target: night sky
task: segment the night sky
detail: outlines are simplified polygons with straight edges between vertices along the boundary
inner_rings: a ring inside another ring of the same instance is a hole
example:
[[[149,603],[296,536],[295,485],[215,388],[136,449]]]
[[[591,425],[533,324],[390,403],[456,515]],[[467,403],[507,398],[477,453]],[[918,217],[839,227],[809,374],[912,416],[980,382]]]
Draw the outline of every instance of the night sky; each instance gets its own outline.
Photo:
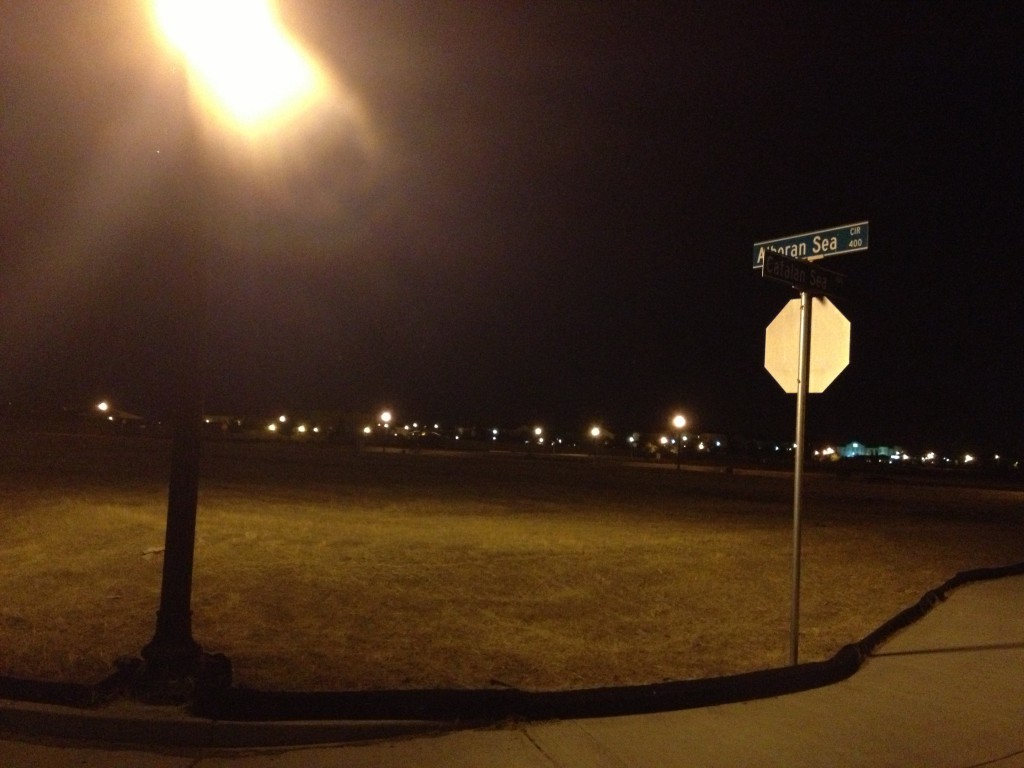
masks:
[[[929,443],[1020,451],[1024,437],[1024,120],[1022,116],[1024,5],[1018,2],[756,3],[534,2],[515,3],[282,0],[278,9],[291,32],[326,66],[349,101],[302,123],[256,159],[227,139],[208,148],[203,207],[209,220],[206,409],[217,413],[311,409],[373,412],[390,405],[400,418],[510,426],[538,422],[573,431],[597,419],[614,432],[664,429],[674,409],[683,408],[698,431],[792,438],[795,404],[764,369],[764,328],[795,292],[751,270],[754,241],[870,220],[870,250],[832,258],[826,266],[847,275],[847,295],[834,301],[852,323],[851,365],[824,394],[810,396],[809,437],[928,448]],[[0,6],[0,394],[6,402],[87,404],[102,396],[142,415],[158,410],[170,395],[169,354],[181,297],[165,170],[185,121],[167,75],[167,58],[140,1],[88,0],[48,3],[13,0]]]

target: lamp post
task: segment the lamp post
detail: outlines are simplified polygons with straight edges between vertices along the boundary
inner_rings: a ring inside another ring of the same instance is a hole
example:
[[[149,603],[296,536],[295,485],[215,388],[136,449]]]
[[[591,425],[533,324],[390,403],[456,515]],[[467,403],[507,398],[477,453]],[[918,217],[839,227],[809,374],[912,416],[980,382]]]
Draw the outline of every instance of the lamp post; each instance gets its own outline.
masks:
[[[387,443],[388,443],[390,435],[390,425],[392,418],[392,413],[388,410],[383,410],[379,416],[379,421],[382,425],[384,429],[384,433],[382,441],[382,453],[386,452]]]
[[[532,430],[532,437],[528,437],[526,441],[528,455],[534,455],[535,445],[538,452],[542,452],[543,450],[545,440],[543,427],[537,425]]]
[[[685,417],[681,414],[676,414],[672,420],[672,425],[676,430],[677,442],[676,449],[676,465],[677,471],[681,469],[682,432],[687,422]]]
[[[593,439],[594,443],[594,456],[596,457],[598,453],[598,442],[602,432],[601,426],[594,425],[590,430],[590,434]]]
[[[171,350],[172,403],[169,409],[173,430],[162,582],[154,636],[142,650],[143,663],[137,693],[152,701],[186,701],[207,676],[223,682],[230,681],[230,666],[225,656],[207,657],[192,635],[191,598],[199,480],[202,414],[202,340],[206,294],[205,261],[211,228],[205,222],[208,203],[205,149],[192,108],[200,97],[207,109],[221,112],[219,122],[252,132],[260,121],[269,120],[282,110],[308,98],[317,77],[301,69],[304,59],[277,27],[269,2],[211,4],[196,0],[150,0],[151,18],[174,58],[175,100],[168,113],[183,123],[182,137],[170,153],[161,149],[171,193],[165,208],[164,241],[177,267],[176,284],[171,287],[176,305],[176,328]]]
[[[204,662],[201,646],[192,638],[191,598],[199,472],[202,410],[201,337],[203,322],[205,284],[202,253],[206,234],[202,221],[201,200],[205,186],[200,146],[189,111],[188,85],[181,67],[175,67],[175,104],[171,114],[182,123],[182,134],[175,147],[160,148],[169,195],[164,214],[163,232],[168,258],[174,262],[176,280],[168,287],[177,319],[169,345],[171,402],[168,407],[172,441],[161,589],[154,636],[142,650],[144,662],[140,693],[143,698],[158,701],[187,699]]]

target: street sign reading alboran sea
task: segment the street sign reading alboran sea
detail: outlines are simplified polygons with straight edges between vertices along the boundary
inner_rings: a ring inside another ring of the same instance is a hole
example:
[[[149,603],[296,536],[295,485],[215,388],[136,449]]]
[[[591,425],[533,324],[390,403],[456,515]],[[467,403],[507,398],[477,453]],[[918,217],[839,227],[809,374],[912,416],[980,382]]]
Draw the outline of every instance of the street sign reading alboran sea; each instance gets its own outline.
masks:
[[[753,244],[753,268],[760,268],[764,266],[764,256],[767,249],[795,259],[811,260],[868,249],[868,221],[863,221],[838,227],[799,234]]]

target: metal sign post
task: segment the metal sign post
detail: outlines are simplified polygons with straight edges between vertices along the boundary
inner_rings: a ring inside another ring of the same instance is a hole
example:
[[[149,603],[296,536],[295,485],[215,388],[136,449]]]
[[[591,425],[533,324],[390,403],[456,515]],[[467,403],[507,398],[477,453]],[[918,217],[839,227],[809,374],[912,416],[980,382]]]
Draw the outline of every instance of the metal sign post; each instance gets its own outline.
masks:
[[[793,510],[792,585],[790,646],[790,665],[796,665],[798,660],[801,547],[801,516],[805,443],[806,402],[807,398],[810,365],[811,331],[811,296],[804,290],[800,295],[801,305],[799,340],[799,354],[795,442]]]

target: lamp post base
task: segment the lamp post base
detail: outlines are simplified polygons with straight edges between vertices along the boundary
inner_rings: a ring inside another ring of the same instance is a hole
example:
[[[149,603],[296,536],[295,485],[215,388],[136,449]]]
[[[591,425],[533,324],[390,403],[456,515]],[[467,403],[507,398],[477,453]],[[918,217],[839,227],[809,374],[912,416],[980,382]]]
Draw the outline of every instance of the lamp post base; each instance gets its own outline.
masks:
[[[159,705],[179,705],[191,702],[208,690],[230,687],[232,673],[230,660],[224,654],[208,654],[203,652],[201,646],[191,638],[172,640],[156,637],[142,649],[143,662],[136,673],[132,688],[133,697],[144,703]]]

